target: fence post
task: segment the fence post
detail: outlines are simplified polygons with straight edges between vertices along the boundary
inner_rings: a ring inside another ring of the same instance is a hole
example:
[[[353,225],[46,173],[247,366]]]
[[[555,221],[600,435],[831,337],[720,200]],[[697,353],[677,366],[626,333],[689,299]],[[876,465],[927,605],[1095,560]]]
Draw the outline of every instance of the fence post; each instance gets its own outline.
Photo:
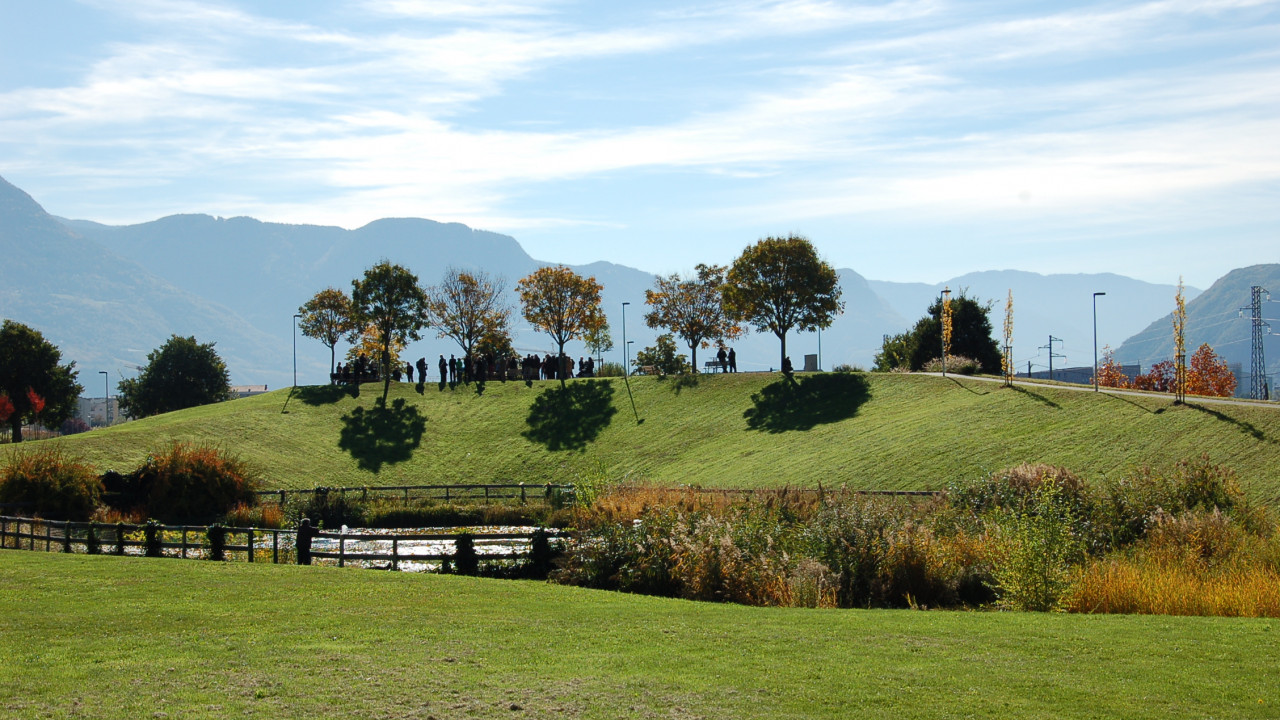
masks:
[[[7,518],[3,517],[0,517],[0,549],[3,549],[7,547]]]
[[[62,553],[72,553],[72,525],[71,521],[65,521],[64,526],[63,546]]]
[[[48,520],[44,520],[45,534],[45,546],[44,551],[48,552],[50,551],[52,536],[52,522]]]
[[[181,558],[186,560],[188,549],[188,526],[185,525],[181,527]]]
[[[340,534],[339,541],[339,561],[338,565],[340,568],[345,566],[345,536]]]
[[[254,532],[253,528],[249,528],[247,532],[248,562],[254,562]]]
[[[393,536],[392,541],[392,569],[399,571],[398,570],[398,537]]]
[[[520,483],[520,496],[522,505],[526,504],[526,489],[525,484],[522,480]]]
[[[116,544],[115,553],[117,556],[121,556],[125,555],[124,534],[125,536],[125,524],[119,521],[116,525]]]
[[[279,529],[272,529],[272,561],[274,565],[279,563]]]

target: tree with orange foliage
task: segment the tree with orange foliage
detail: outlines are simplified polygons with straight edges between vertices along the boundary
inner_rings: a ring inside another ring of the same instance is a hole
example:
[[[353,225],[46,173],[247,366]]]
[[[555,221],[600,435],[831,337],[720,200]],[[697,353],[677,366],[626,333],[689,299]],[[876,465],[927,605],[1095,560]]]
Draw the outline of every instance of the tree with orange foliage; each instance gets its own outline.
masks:
[[[1176,372],[1174,362],[1166,360],[1153,365],[1147,374],[1138,375],[1134,380],[1131,386],[1133,389],[1160,392],[1173,392],[1175,383]]]
[[[1109,345],[1104,346],[1102,361],[1098,368],[1097,383],[1101,387],[1124,388],[1130,387],[1129,379],[1123,372],[1120,364],[1116,362],[1113,351]]]
[[[1187,392],[1194,395],[1228,397],[1234,394],[1237,384],[1236,376],[1229,370],[1227,363],[1218,356],[1208,344],[1204,342],[1191,358],[1188,374]]]

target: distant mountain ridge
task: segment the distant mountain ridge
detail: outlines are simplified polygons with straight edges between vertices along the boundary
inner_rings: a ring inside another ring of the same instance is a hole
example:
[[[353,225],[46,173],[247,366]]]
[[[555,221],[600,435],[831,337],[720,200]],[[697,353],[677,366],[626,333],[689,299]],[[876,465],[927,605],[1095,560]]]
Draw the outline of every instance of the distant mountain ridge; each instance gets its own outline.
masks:
[[[1244,376],[1244,391],[1248,391],[1251,370],[1252,324],[1249,312],[1241,310],[1251,304],[1251,286],[1280,290],[1280,264],[1261,264],[1234,270],[1216,281],[1210,288],[1187,302],[1186,347],[1188,358],[1203,343],[1209,343],[1218,355],[1230,363],[1240,363]],[[1173,359],[1175,354],[1171,311],[1125,341],[1116,351],[1116,360],[1129,363],[1141,363],[1145,368],[1159,361]],[[1280,371],[1280,338],[1273,333],[1263,336],[1266,370],[1274,393],[1276,376]],[[1263,320],[1269,320],[1273,331],[1280,328],[1280,292],[1275,301],[1262,303]]]
[[[237,384],[265,384],[276,387],[292,382],[294,313],[311,295],[329,285],[349,291],[351,280],[382,258],[405,265],[426,285],[437,283],[447,268],[481,269],[505,279],[514,308],[516,281],[547,262],[531,258],[512,236],[414,217],[381,219],[354,230],[325,226],[270,223],[246,217],[224,218],[196,214],[171,216],[130,226],[110,226],[86,220],[61,220],[47,214],[30,196],[0,178],[0,248],[7,260],[0,269],[0,314],[39,327],[87,372],[108,369],[115,384],[117,371],[144,363],[145,354],[174,333],[216,342]],[[1091,292],[1106,291],[1098,306],[1099,337],[1120,339],[1137,332],[1173,306],[1173,288],[1114,275],[1042,275],[1018,271],[973,272],[938,284],[874,282],[847,268],[838,270],[847,310],[823,333],[791,333],[787,348],[798,368],[807,354],[820,352],[825,369],[845,362],[869,368],[885,334],[901,333],[915,323],[944,286],[992,302],[991,323],[999,336],[1006,292],[1014,288],[1015,359],[1043,367],[1048,334],[1067,341],[1054,349],[1068,356],[1059,366],[1092,362]],[[622,361],[625,311],[628,355],[652,343],[658,331],[644,326],[644,291],[652,286],[653,274],[603,261],[573,268],[600,281],[615,348],[605,359]],[[773,334],[752,333],[735,343],[742,370],[766,370],[778,366],[778,346]],[[328,352],[314,340],[297,337],[297,368],[300,383],[322,382],[328,370]],[[428,332],[405,353],[413,358],[455,354],[457,346]],[[526,326],[516,312],[514,345],[523,352],[551,350],[548,338]],[[575,356],[587,353],[576,344],[566,350]],[[714,258],[710,261],[728,265],[734,258]],[[81,382],[92,388],[93,378],[84,375]],[[700,350],[699,362],[711,356]]]

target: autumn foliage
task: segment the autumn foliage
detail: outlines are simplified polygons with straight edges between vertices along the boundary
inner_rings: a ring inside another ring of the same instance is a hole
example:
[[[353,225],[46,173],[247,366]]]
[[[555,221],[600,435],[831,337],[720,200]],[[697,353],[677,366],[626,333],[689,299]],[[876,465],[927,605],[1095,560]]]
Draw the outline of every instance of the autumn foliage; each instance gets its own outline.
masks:
[[[1208,344],[1204,342],[1191,358],[1187,379],[1187,392],[1194,395],[1228,397],[1234,394],[1237,384],[1235,376],[1229,369],[1227,363],[1218,356]]]
[[[1131,386],[1128,376],[1123,373],[1121,365],[1114,359],[1114,352],[1109,346],[1105,346],[1102,361],[1097,370],[1097,384],[1102,387],[1121,388],[1127,388]]]

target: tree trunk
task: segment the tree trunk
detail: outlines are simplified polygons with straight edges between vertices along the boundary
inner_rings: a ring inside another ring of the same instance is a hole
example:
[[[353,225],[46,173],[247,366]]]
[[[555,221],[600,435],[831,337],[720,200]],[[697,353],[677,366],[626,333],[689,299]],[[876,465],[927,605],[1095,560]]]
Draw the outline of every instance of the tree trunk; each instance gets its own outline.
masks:
[[[336,343],[330,346],[331,350],[331,361],[330,376],[332,377],[335,371],[336,353]]]
[[[787,354],[786,349],[786,332],[784,331],[775,334],[779,337],[781,345],[781,350],[779,370],[781,371],[784,365]]]
[[[22,424],[20,414],[15,411],[11,423],[11,441],[14,443],[18,443],[22,442]]]
[[[696,360],[696,355],[697,343],[690,343],[691,355],[691,360],[692,368],[691,372],[695,374],[699,372],[698,366]]]

